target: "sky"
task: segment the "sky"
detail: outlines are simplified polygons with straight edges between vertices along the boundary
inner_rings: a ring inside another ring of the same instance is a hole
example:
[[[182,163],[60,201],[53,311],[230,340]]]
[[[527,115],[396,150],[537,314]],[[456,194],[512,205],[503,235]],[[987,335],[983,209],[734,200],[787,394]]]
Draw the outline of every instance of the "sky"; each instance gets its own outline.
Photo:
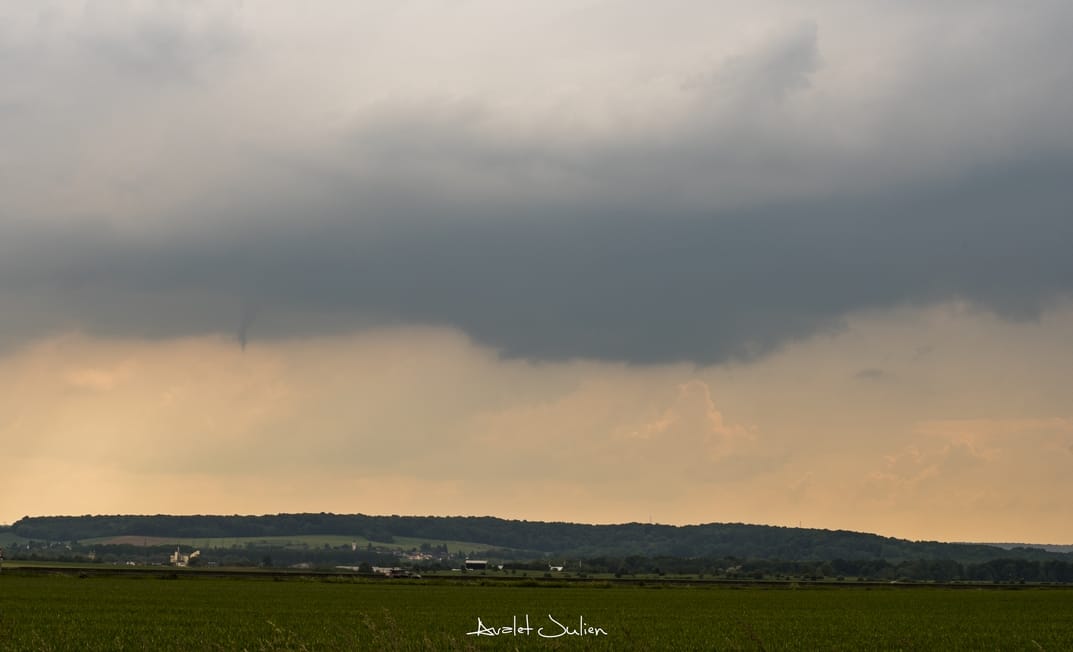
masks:
[[[4,5],[0,24],[0,523],[48,514],[315,512],[491,516],[576,522],[755,523],[865,531],[913,539],[1073,543],[1073,176],[1073,6],[1064,1],[844,1],[550,0],[528,3],[464,0],[278,2],[45,0]]]

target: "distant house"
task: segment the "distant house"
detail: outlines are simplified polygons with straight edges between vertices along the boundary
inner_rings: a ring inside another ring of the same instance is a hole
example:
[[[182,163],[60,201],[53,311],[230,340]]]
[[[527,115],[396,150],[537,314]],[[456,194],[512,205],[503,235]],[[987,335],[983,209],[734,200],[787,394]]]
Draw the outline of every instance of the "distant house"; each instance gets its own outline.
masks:
[[[468,570],[485,570],[488,565],[488,560],[469,560],[468,558],[465,562],[464,568]]]
[[[173,566],[180,567],[185,567],[189,565],[192,560],[196,560],[200,555],[200,551],[196,550],[188,555],[182,554],[178,545],[177,546],[176,551],[170,555],[169,561]]]
[[[562,572],[564,568],[564,566],[559,566],[549,565],[549,570],[552,571],[558,572]]]

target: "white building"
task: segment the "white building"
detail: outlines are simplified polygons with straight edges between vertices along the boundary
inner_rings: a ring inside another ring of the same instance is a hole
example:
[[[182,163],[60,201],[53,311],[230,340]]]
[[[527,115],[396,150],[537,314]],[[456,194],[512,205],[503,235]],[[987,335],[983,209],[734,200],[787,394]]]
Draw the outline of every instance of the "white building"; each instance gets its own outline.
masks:
[[[189,565],[190,561],[200,557],[200,551],[196,550],[188,555],[182,554],[179,546],[177,545],[176,550],[169,558],[171,565],[179,567],[185,567]]]

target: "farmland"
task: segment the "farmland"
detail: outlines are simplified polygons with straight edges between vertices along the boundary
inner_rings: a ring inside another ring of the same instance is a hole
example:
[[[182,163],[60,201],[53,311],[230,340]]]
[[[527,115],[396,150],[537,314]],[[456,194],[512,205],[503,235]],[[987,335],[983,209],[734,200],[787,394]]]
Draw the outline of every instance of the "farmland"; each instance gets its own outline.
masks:
[[[333,547],[354,545],[360,548],[371,546],[384,550],[404,551],[418,548],[423,544],[433,546],[446,546],[453,552],[476,554],[489,550],[490,546],[469,542],[440,540],[412,537],[395,537],[390,543],[378,542],[359,536],[323,534],[319,535],[291,535],[235,537],[155,537],[132,535],[88,538],[79,541],[83,546],[96,545],[130,545],[141,546],[164,545],[179,545],[209,549],[223,549],[239,547],[316,548],[327,546]]]
[[[26,573],[8,567],[0,576],[0,650],[118,649],[204,650],[465,649],[694,649],[763,650],[862,649],[1073,649],[1073,590],[1041,587],[1014,589],[895,587],[795,588],[719,587],[620,586],[604,583],[565,585],[534,581],[472,582],[392,580],[372,581],[342,577],[274,577],[253,573],[241,578],[203,576],[193,573],[122,574]],[[545,635],[563,633],[562,626],[586,634],[544,638],[536,630],[542,627]],[[466,635],[477,630],[480,617],[484,636]],[[527,615],[533,631],[523,630]]]

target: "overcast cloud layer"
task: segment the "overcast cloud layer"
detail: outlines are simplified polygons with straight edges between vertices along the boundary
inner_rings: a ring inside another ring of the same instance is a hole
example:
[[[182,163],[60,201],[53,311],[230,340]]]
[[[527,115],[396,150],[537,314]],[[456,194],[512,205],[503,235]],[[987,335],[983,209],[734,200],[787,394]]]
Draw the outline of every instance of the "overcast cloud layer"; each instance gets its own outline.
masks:
[[[1013,320],[1031,319],[1073,290],[1073,45],[1067,36],[1073,9],[1067,2],[901,2],[757,3],[667,2],[545,2],[523,8],[476,2],[341,2],[314,12],[268,3],[26,3],[5,10],[0,39],[0,348],[69,329],[112,336],[163,337],[229,333],[239,344],[394,324],[450,325],[510,357],[708,363],[755,357],[819,331],[838,328],[853,311],[961,300]]]

